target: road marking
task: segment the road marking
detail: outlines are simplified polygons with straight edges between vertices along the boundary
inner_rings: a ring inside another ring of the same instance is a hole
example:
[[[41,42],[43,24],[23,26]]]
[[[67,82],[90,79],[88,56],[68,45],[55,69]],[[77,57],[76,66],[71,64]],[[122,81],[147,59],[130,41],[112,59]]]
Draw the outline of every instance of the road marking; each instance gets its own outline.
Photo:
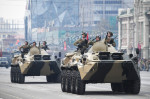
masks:
[[[34,96],[23,92],[19,93],[22,94],[24,96],[28,96],[33,98],[34,99],[41,99],[41,98]],[[1,93],[5,95],[12,96],[10,97],[15,97],[17,99],[24,99],[13,95],[2,92],[0,92]],[[10,92],[14,92],[11,90],[0,88],[2,89],[6,91],[6,90]],[[21,88],[21,90],[22,90],[22,89]],[[23,88],[23,90],[24,90],[24,89]]]
[[[2,92],[0,92],[1,94],[5,95],[18,99],[24,99],[13,95]],[[1,97],[0,99],[2,99]]]

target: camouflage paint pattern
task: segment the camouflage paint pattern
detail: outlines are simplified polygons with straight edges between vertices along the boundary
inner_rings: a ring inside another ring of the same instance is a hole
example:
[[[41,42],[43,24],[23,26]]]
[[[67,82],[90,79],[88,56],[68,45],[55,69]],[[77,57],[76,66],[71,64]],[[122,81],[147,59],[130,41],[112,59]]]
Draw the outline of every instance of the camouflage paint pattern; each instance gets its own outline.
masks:
[[[56,74],[60,73],[60,70],[56,62],[57,61],[31,61],[33,62],[22,64],[20,67],[22,75],[23,74],[30,76],[35,76],[46,75],[50,75],[56,73]]]
[[[68,55],[64,58],[63,63],[61,68],[64,69],[70,68],[71,69],[73,67],[77,67],[78,70],[80,74],[82,80],[89,82],[107,83],[119,83],[125,80],[137,80],[141,77],[140,76],[137,64],[133,62],[134,61],[129,58],[125,58],[118,60],[113,60],[111,56],[114,53],[120,53],[111,45],[107,45],[103,42],[106,40],[102,40],[102,41],[97,42],[89,49],[87,53],[86,53],[82,56],[81,54],[77,52],[73,52],[70,56]],[[100,61],[99,56],[98,58],[99,52],[110,52],[109,59],[101,60]],[[83,61],[83,57],[86,56],[86,61]],[[127,57],[129,56],[127,55],[126,55]],[[79,61],[82,60],[82,62]]]
[[[139,76],[136,70],[137,69],[131,61],[117,60],[115,61],[105,61],[95,62],[91,62],[83,66],[78,66],[78,71],[79,69],[80,75],[82,80],[90,80],[95,81],[101,83],[109,83],[118,82],[118,83],[123,81],[124,80],[134,80],[138,79]]]
[[[60,65],[58,65],[56,60],[34,60],[34,55],[48,55],[48,54],[45,50],[41,49],[40,51],[38,47],[32,47],[28,53],[23,57],[25,57],[24,60],[21,56],[21,55],[14,56],[14,59],[13,57],[11,65],[12,67],[15,66],[19,66],[21,71],[21,74],[23,74],[27,76],[41,76],[39,75],[47,76],[55,73],[56,74],[62,73],[61,72],[59,66]]]

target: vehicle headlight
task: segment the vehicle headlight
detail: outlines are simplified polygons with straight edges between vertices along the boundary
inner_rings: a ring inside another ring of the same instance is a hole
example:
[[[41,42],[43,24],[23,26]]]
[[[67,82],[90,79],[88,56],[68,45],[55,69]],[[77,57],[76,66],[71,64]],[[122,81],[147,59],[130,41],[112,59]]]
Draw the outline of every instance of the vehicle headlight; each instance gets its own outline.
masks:
[[[34,55],[34,60],[41,60],[42,56],[40,55]]]
[[[43,55],[43,60],[50,60],[50,55]]]

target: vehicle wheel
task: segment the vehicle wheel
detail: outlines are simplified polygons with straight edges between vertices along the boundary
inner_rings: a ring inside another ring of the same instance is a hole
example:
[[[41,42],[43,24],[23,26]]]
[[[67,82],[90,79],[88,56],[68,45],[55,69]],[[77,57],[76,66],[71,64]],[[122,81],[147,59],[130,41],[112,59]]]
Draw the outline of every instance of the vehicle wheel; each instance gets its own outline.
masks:
[[[61,82],[61,74],[58,74],[54,75],[54,82],[59,83]]]
[[[122,83],[111,83],[111,88],[113,92],[124,92],[124,88]]]
[[[61,75],[61,88],[63,92],[66,92],[65,86],[66,84],[66,70],[62,70]]]
[[[75,75],[76,71],[74,69],[71,74],[71,93],[75,93]]]
[[[132,93],[133,94],[138,94],[140,91],[140,84],[141,86],[140,80],[135,80],[134,82],[133,80]]]
[[[17,69],[18,68],[14,67],[14,82],[17,83]]]
[[[66,83],[65,88],[66,92],[71,92],[71,71],[69,70],[67,70],[67,71],[66,75],[67,73],[66,78]]]
[[[81,79],[80,74],[77,70],[75,74],[75,93],[81,95],[85,93],[85,84]]]
[[[11,67],[10,76],[12,84],[13,82],[14,84],[14,67]]]
[[[137,94],[140,92],[140,87],[141,83],[140,85],[140,80],[136,80],[132,81],[126,81],[124,85],[125,89],[125,91],[126,93]]]
[[[24,83],[25,81],[25,76],[22,74],[21,73],[20,67],[17,67],[17,77],[16,78],[18,79],[18,83]]]
[[[52,82],[53,81],[52,76],[46,76],[47,83],[48,82]]]
[[[19,67],[16,67],[16,83],[19,83]]]

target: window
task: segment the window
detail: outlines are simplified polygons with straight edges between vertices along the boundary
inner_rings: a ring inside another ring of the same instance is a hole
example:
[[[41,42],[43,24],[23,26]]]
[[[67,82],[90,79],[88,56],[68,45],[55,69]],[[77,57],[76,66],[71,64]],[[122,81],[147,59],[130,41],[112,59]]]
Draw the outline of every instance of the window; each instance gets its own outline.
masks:
[[[105,4],[121,4],[123,2],[116,0],[118,1],[105,1]]]
[[[105,11],[105,14],[118,14],[118,11]]]
[[[101,21],[94,21],[94,24],[97,24]]]
[[[3,35],[3,38],[6,38],[6,35]]]
[[[103,11],[95,11],[94,14],[103,14]]]
[[[94,4],[103,4],[103,1],[94,1]]]

